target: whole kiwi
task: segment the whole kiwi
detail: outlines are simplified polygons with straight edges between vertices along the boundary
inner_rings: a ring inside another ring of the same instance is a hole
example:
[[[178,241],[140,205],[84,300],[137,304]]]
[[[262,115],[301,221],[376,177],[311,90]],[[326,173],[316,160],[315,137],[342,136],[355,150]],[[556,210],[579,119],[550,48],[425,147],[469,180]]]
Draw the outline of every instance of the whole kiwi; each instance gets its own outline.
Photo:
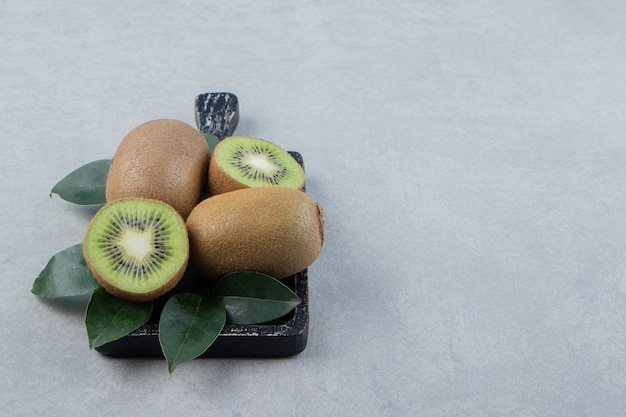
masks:
[[[106,198],[107,202],[122,198],[143,198],[160,200],[172,206],[185,219],[201,198],[206,185],[206,174],[210,158],[209,147],[204,137],[197,129],[182,121],[171,119],[156,119],[137,126],[128,133],[118,147],[112,160],[106,183]]]
[[[324,223],[322,206],[301,190],[281,186],[268,186],[241,189],[217,195],[204,200],[193,209],[186,222],[190,243],[190,261],[207,279],[217,279],[229,273],[243,271],[257,271],[278,279],[287,277],[303,270],[316,260],[322,248],[324,237]]]

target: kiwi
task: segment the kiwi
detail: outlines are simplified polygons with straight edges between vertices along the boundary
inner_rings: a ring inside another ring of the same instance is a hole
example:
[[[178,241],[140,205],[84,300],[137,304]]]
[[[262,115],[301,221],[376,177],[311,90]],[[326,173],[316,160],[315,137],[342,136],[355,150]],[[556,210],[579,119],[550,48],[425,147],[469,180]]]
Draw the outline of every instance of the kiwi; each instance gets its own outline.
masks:
[[[208,186],[211,196],[243,188],[266,186],[283,186],[296,189],[302,189],[305,181],[305,174],[303,169],[300,165],[287,151],[272,143],[262,139],[243,136],[232,136],[224,139],[216,146],[210,161],[208,175]]]
[[[97,280],[108,292],[118,297],[133,301],[148,301],[156,298],[173,288],[180,280],[185,272],[189,256],[189,244],[185,223],[175,209],[161,201],[145,199],[118,199],[102,207],[91,220],[83,241],[83,253],[87,264]]]
[[[322,248],[324,236],[324,223],[322,206],[302,191],[280,186],[268,186],[241,189],[211,197],[203,201],[191,211],[186,223],[190,241],[190,261],[206,278],[213,280],[232,272],[245,271],[256,271],[281,279],[303,270],[316,260]]]
[[[206,187],[206,174],[210,157],[209,147],[203,135],[195,128],[181,121],[172,119],[155,119],[137,126],[128,133],[119,145],[113,157],[107,178],[105,190],[107,202],[122,198],[143,198],[160,200],[174,207],[184,219],[200,200]]]

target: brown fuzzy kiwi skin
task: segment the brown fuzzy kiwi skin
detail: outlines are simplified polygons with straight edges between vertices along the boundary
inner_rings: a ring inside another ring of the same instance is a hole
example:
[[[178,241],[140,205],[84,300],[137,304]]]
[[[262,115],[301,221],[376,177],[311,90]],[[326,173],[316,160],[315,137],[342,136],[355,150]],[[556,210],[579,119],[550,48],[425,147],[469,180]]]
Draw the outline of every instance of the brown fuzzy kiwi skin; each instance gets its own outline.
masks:
[[[196,206],[187,219],[187,226],[190,242],[190,261],[208,280],[214,280],[233,272],[246,271],[257,271],[279,279],[298,273],[306,268],[316,260],[322,249],[324,238],[324,223],[322,206],[302,191],[282,186],[267,186],[242,189],[210,197]]]
[[[180,281],[186,271],[189,259],[189,237],[185,226],[183,229],[186,235],[186,257],[179,270],[163,285],[149,292],[141,293],[129,292],[112,285],[103,277],[99,273],[92,264],[83,244],[82,248],[83,256],[88,267],[96,279],[105,290],[116,297],[135,302],[144,302],[151,301],[165,294],[176,286]],[[95,217],[88,224],[87,232],[89,230]],[[88,235],[86,231],[85,236]]]
[[[240,182],[227,173],[217,161],[216,156],[218,150],[223,141],[221,141],[215,148],[210,160],[208,171],[208,190],[211,195],[216,195],[245,188],[249,188],[249,186]],[[304,187],[305,181],[304,177],[302,182],[296,189],[300,190]]]
[[[196,129],[187,123],[173,119],[156,119],[137,126],[128,133],[119,145],[113,157],[107,178],[105,191],[107,203],[122,198],[143,198],[160,200],[174,207],[184,219],[199,202],[206,186],[206,175],[210,158],[209,147],[203,135]]]

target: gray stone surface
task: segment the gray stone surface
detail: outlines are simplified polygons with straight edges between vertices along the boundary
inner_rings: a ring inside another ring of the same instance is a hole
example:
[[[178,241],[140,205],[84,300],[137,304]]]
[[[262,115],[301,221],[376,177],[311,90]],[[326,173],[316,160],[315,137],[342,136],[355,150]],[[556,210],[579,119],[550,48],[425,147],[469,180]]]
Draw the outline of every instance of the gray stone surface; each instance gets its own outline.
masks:
[[[477,1],[181,1],[32,1],[0,1],[0,181],[2,238],[0,242],[0,414],[13,416],[204,415],[235,416],[620,416],[626,408],[626,137],[626,3],[620,0]],[[307,191],[326,207],[326,243],[321,257],[309,270],[311,321],[308,347],[301,355],[286,359],[205,359],[182,365],[170,376],[162,360],[108,358],[88,349],[81,304],[44,302],[29,293],[33,281],[53,253],[80,241],[93,210],[72,206],[48,195],[54,184],[72,169],[90,161],[110,157],[123,136],[136,125],[153,118],[172,117],[194,124],[193,97],[206,91],[231,91],[239,96],[241,116],[237,133],[261,137],[303,154],[308,172]]]

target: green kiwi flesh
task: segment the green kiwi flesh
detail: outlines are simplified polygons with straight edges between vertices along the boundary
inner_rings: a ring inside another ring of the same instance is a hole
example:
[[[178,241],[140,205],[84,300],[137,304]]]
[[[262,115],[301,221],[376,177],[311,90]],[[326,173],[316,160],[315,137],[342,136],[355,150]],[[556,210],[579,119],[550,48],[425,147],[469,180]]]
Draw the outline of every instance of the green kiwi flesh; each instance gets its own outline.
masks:
[[[305,181],[305,173],[299,163],[286,151],[280,147],[266,140],[243,136],[235,136],[226,138],[219,143],[214,152],[213,157],[209,165],[209,189],[212,194],[217,194],[243,188],[267,186],[283,186],[296,189],[301,189]]]
[[[184,222],[175,209],[164,203],[156,200],[133,198],[116,200],[106,205],[98,211],[90,223],[83,241],[83,254],[88,265],[95,277],[104,288],[113,295],[133,301],[148,301],[156,298],[173,288],[180,280],[186,269],[189,253],[188,237]]]

